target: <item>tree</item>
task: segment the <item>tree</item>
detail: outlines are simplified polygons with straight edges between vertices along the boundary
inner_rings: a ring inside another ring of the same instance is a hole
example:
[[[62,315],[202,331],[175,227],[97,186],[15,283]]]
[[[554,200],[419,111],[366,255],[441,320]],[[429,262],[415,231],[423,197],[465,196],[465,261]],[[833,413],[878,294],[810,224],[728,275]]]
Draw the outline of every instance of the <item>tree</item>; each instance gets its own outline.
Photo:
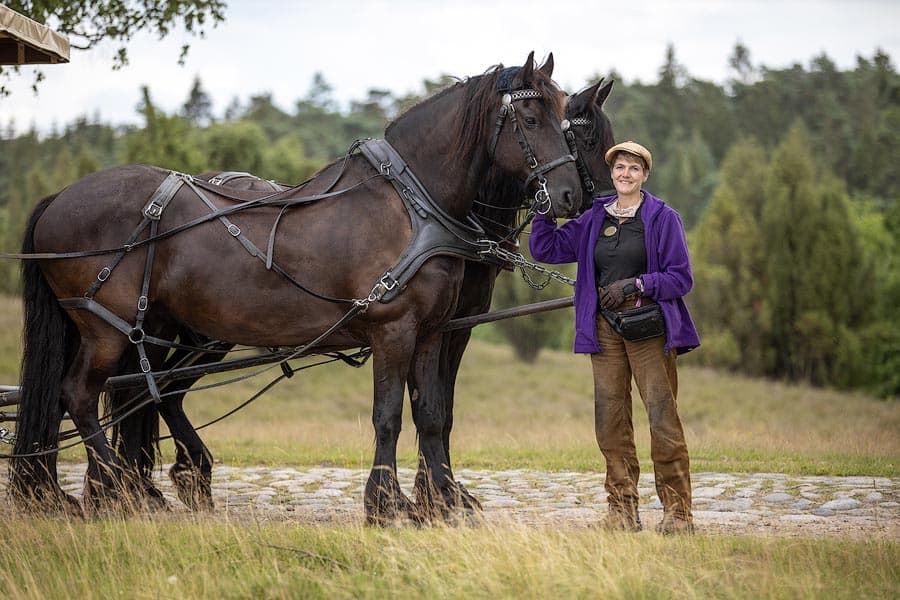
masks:
[[[288,134],[283,136],[273,144],[269,144],[263,151],[263,163],[257,175],[264,178],[291,185],[295,185],[306,180],[323,166],[322,162],[307,157],[302,142],[296,135]]]
[[[189,124],[186,120],[178,116],[168,116],[157,109],[151,100],[149,90],[145,85],[142,89],[142,101],[137,108],[145,117],[145,126],[142,130],[134,131],[127,135],[125,141],[126,149],[124,157],[126,162],[151,164],[188,173],[198,173],[204,164],[203,155],[198,146]]]
[[[766,296],[771,318],[773,344],[775,352],[774,374],[817,384],[848,384],[843,377],[859,366],[859,340],[851,325],[866,320],[865,298],[860,292],[869,276],[865,268],[858,236],[850,216],[846,192],[833,178],[823,177],[824,183],[819,183],[820,173],[810,153],[810,142],[807,130],[798,121],[772,154],[762,218],[764,246],[768,254],[766,269]]]
[[[113,60],[113,70],[128,64],[127,43],[139,32],[155,33],[161,39],[167,36],[173,28],[180,27],[192,35],[203,37],[205,33],[205,26],[211,23],[213,27],[224,20],[225,1],[217,0],[163,0],[155,3],[144,0],[106,0],[99,2],[92,0],[5,0],[4,4],[10,8],[69,37],[71,47],[76,50],[90,50],[102,41],[112,41],[120,44]],[[8,92],[2,82],[10,77],[10,71],[0,67],[0,97]],[[189,45],[183,45],[178,64],[183,64],[189,50]],[[39,69],[35,77],[35,90],[43,77]],[[15,66],[13,72],[19,71]]]
[[[195,78],[187,100],[182,107],[181,114],[192,126],[205,126],[209,124],[213,121],[212,107],[212,100],[202,86],[199,76]]]
[[[571,349],[571,331],[572,315],[563,311],[549,311],[530,315],[498,321],[497,328],[512,346],[517,357],[528,363],[534,362],[543,347],[560,348],[566,345]],[[553,282],[543,289],[536,289],[524,281],[519,272],[501,272],[496,282],[493,298],[493,308],[507,308],[557,298],[562,294],[571,294],[571,289],[557,282]],[[574,267],[561,267],[560,270],[571,276]],[[540,283],[543,277],[529,271],[530,275]],[[531,260],[527,248],[522,248],[523,254]]]
[[[750,50],[738,40],[728,60],[729,67],[734,71],[736,76],[732,81],[747,85],[751,84],[756,79],[757,71],[750,61]]]
[[[659,155],[666,158],[655,168],[647,185],[658,193],[679,212],[682,217],[686,228],[690,229],[695,225],[709,202],[716,184],[717,174],[716,164],[708,146],[697,130],[688,135],[681,126],[674,126],[670,136],[660,150]]]
[[[292,129],[290,116],[275,105],[271,93],[265,93],[251,96],[247,107],[241,114],[241,118],[254,123],[261,127],[270,141],[274,141]]]
[[[225,171],[245,171],[256,174],[260,173],[263,167],[264,156],[268,141],[265,134],[260,126],[250,121],[242,121],[211,126],[206,132],[207,162],[204,170]]]
[[[203,37],[205,26],[210,19],[214,27],[224,20],[225,1],[217,0],[163,0],[159,2],[150,2],[138,0],[106,0],[99,2],[92,0],[8,0],[4,3],[10,8],[40,23],[47,24],[57,31],[69,37],[71,47],[78,50],[89,50],[102,41],[109,40],[123,43],[115,55],[114,66],[120,67],[129,63],[126,44],[139,31],[154,33],[163,39],[175,26],[181,26],[189,33]],[[184,46],[180,60],[184,59],[189,47]]]
[[[764,294],[766,254],[763,244],[760,220],[769,163],[764,150],[755,139],[745,138],[735,143],[729,150],[723,162],[720,181],[709,206],[691,237],[692,258],[696,283],[688,299],[703,338],[704,351],[696,355],[707,364],[741,370],[746,373],[757,375],[770,373],[769,331],[770,327]]]

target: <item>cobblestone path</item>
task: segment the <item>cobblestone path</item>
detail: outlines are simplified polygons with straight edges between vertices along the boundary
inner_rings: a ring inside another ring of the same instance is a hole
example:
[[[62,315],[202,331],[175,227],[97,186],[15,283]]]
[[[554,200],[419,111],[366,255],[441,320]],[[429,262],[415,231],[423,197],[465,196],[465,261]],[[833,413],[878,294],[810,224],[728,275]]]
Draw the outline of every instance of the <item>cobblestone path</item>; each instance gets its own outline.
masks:
[[[692,475],[695,522],[701,534],[803,535],[808,536],[837,535],[859,537],[877,536],[900,539],[900,478],[865,477],[790,476],[776,473],[733,474],[697,473]],[[368,470],[318,467],[314,468],[218,467],[213,471],[213,491],[217,514],[253,513],[258,517],[323,523],[350,524],[363,522],[363,492]],[[457,478],[482,502],[487,522],[515,521],[531,525],[586,527],[602,519],[606,509],[603,473],[563,472],[542,472],[526,470],[493,471],[464,469],[456,471]],[[640,478],[641,514],[645,529],[651,529],[662,517],[661,505],[654,490],[652,474]],[[76,497],[81,493],[85,464],[62,464],[59,469],[62,486]],[[174,496],[173,488],[163,472],[155,478],[175,511],[187,511]],[[402,488],[410,494],[415,471],[401,468],[398,474]]]

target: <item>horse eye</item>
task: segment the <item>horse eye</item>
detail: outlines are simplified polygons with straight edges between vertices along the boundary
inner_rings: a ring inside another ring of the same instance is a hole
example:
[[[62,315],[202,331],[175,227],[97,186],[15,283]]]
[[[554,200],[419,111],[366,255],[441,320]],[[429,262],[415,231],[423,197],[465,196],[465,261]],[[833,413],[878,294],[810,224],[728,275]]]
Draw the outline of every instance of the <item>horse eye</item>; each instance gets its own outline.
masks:
[[[529,127],[533,127],[537,126],[538,122],[536,118],[531,116],[527,116],[523,119],[525,124],[525,125]]]

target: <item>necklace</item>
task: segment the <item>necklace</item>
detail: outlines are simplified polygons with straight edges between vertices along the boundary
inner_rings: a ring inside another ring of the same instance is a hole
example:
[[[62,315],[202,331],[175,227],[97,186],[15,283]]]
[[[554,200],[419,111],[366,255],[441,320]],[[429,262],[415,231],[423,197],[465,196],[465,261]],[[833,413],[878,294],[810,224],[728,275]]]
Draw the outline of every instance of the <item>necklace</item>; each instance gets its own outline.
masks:
[[[640,201],[633,205],[626,208],[619,208],[618,204],[619,200],[618,196],[613,203],[605,206],[605,209],[607,213],[614,217],[621,218],[634,218],[644,199],[643,193],[642,191]]]

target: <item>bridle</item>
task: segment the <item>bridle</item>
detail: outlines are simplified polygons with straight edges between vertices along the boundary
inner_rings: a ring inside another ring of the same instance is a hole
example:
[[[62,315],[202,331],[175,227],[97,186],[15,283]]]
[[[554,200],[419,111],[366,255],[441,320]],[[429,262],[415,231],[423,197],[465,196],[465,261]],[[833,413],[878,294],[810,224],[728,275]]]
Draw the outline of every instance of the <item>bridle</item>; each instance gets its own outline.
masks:
[[[517,119],[514,102],[532,98],[541,98],[542,94],[538,90],[527,88],[517,90],[505,91],[501,98],[501,107],[496,120],[494,133],[489,148],[489,157],[493,161],[497,144],[505,122],[509,120],[531,171],[524,183],[525,190],[536,179],[539,185],[530,209],[540,214],[547,214],[552,209],[552,201],[544,174],[557,167],[576,160],[573,153],[569,153],[543,164],[539,164],[535,154]],[[568,122],[564,119],[561,125],[564,131],[568,130]]]
[[[595,187],[592,174],[582,154],[578,152],[574,131],[572,130],[571,126],[590,126],[593,122],[585,117],[576,117],[566,120],[571,125],[564,130],[564,135],[568,146],[575,159],[576,168],[582,181],[582,187],[589,195],[593,194]]]

